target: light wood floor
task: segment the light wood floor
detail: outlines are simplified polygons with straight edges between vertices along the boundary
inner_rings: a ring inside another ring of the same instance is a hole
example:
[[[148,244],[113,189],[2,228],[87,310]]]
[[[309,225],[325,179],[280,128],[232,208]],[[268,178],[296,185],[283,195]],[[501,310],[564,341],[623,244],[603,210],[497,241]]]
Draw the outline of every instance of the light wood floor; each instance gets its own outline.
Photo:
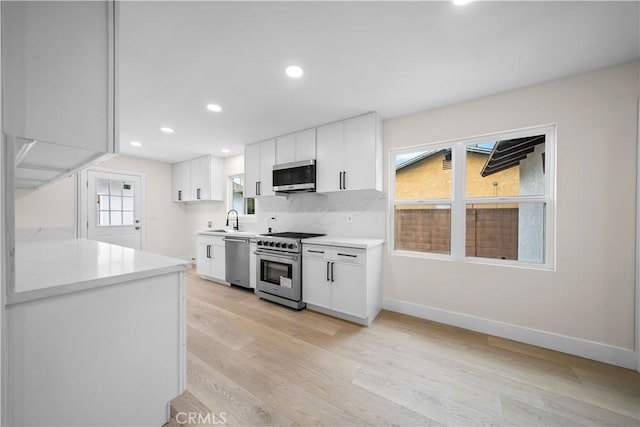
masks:
[[[228,425],[321,425],[336,426],[369,425],[580,425],[639,426],[640,378],[636,372],[568,355],[386,311],[382,311],[371,327],[363,327],[306,310],[300,312],[258,299],[253,293],[202,280],[191,271],[187,280],[188,309],[188,394],[174,402],[174,410],[224,413]]]

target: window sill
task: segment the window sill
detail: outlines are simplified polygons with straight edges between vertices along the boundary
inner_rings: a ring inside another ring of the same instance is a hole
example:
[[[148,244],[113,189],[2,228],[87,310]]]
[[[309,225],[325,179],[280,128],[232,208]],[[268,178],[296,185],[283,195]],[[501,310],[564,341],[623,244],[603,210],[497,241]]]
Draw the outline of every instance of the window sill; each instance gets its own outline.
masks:
[[[424,259],[438,261],[454,262],[468,264],[492,266],[514,268],[543,271],[556,271],[555,265],[529,263],[510,260],[502,260],[487,258],[465,257],[461,259],[454,258],[450,255],[433,253],[396,250],[391,249],[388,253],[392,256]]]

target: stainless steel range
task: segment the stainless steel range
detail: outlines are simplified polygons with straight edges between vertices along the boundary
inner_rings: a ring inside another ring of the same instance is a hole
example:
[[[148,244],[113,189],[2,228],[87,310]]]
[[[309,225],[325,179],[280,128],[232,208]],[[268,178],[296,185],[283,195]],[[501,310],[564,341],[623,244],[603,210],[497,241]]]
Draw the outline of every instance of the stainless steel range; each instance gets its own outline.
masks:
[[[275,302],[297,309],[303,309],[305,305],[302,300],[302,250],[301,243],[302,239],[321,236],[324,234],[285,232],[283,233],[273,233],[262,235],[258,238],[256,251],[257,259],[257,275],[256,294],[261,298]]]

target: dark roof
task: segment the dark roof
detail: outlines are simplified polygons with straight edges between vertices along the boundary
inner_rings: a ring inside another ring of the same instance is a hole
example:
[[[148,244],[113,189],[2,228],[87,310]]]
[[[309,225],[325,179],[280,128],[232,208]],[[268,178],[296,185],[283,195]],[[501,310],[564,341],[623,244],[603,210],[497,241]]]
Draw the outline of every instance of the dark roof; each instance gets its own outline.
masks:
[[[443,149],[429,151],[422,153],[403,162],[396,165],[396,171],[400,170],[407,167],[417,163],[430,157],[437,154],[444,154],[445,156],[449,155],[448,160],[452,159],[450,158],[451,148],[447,148]],[[467,149],[468,152],[473,152],[481,154],[489,155],[491,153],[491,149],[485,147],[477,146],[468,146]]]
[[[481,176],[485,177],[510,168],[517,165],[531,153],[534,151],[536,145],[545,143],[545,135],[538,135],[529,137],[498,141],[493,148],[481,172]]]

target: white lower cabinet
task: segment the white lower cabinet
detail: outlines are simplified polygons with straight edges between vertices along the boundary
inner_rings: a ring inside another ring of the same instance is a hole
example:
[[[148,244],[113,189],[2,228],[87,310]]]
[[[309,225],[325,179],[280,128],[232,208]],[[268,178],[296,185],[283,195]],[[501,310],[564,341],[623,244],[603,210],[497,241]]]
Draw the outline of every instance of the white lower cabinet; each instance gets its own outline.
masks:
[[[368,325],[374,320],[381,308],[382,302],[381,265],[382,245],[365,249],[311,244],[304,244],[303,251],[303,299],[308,308],[339,317],[361,324]]]
[[[198,235],[196,241],[196,270],[198,274],[207,279],[225,282],[225,246],[224,237],[220,236],[206,235]]]

